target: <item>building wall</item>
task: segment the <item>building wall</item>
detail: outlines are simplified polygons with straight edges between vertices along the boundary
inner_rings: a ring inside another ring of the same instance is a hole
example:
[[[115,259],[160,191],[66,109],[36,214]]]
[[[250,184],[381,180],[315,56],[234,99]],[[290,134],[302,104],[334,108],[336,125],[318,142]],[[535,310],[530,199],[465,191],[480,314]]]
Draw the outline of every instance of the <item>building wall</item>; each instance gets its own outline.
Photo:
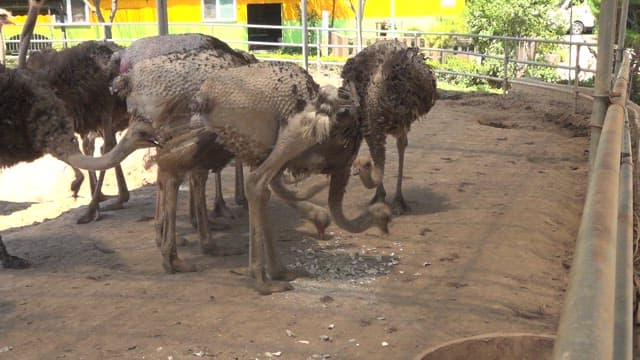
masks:
[[[198,32],[215,36],[224,39],[234,47],[246,49],[247,30],[233,24],[247,24],[247,4],[282,3],[283,13],[283,25],[300,25],[300,0],[237,0],[237,21],[227,23],[221,22],[202,22],[201,0],[168,0],[168,15],[170,24],[170,33]],[[461,16],[464,10],[465,0],[395,0],[395,19],[396,27],[401,30],[429,30],[430,25],[443,17]],[[113,34],[116,39],[133,39],[157,34],[157,15],[156,0],[120,0],[114,23],[124,23],[113,27]],[[328,11],[330,26],[355,29],[355,16],[349,5],[348,0],[308,0],[309,13],[313,13],[317,23],[310,26],[319,26],[323,11]],[[37,26],[36,32],[54,40],[71,39],[103,38],[103,32],[99,27],[75,24],[51,27]],[[364,29],[375,29],[383,22],[390,23],[391,13],[391,0],[367,0],[365,6]],[[301,43],[301,32],[297,30],[283,30],[283,41],[287,43]],[[9,39],[20,32],[22,26],[4,26],[5,38]],[[103,15],[108,19],[110,12],[110,2],[102,1]],[[52,23],[54,18],[47,16],[40,16],[38,20],[39,24]],[[18,16],[15,23],[22,24],[26,17]],[[365,37],[376,37],[378,33],[365,33]],[[91,13],[91,23],[98,23],[97,18]],[[354,33],[344,33],[345,36],[354,37]],[[147,23],[133,25],[128,23]],[[191,23],[183,26],[179,23]],[[317,38],[311,35],[312,41]]]

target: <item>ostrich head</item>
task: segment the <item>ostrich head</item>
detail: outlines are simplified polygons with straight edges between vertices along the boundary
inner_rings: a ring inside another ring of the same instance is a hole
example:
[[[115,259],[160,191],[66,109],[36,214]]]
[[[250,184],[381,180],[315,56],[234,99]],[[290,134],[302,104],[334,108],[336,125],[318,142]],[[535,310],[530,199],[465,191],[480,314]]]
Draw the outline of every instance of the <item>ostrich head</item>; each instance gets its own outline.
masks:
[[[14,25],[12,13],[4,9],[0,8],[0,30],[1,30],[3,25],[8,24]]]
[[[304,126],[303,136],[315,138],[320,144],[329,137],[331,126],[336,122],[347,121],[352,120],[357,118],[359,110],[359,104],[355,88],[351,82],[347,86],[339,88],[329,85],[321,87],[319,92],[315,99],[311,101],[303,111],[303,112],[296,115],[302,118],[302,123]]]

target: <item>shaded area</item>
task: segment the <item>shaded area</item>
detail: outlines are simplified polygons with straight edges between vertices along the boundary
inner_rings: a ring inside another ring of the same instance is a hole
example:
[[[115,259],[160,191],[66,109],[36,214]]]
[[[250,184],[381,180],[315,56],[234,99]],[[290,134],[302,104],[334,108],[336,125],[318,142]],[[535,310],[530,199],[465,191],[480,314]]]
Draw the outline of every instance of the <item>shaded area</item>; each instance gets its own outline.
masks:
[[[4,216],[9,215],[15,212],[27,209],[28,208],[33,204],[36,202],[16,202],[6,201],[0,200],[0,216]]]

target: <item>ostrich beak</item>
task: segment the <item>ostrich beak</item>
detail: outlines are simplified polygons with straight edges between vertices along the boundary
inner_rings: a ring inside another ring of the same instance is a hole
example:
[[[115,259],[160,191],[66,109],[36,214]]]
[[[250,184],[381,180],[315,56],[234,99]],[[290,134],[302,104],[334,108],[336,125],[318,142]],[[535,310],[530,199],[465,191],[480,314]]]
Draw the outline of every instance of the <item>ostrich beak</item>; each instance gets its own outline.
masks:
[[[155,146],[159,148],[162,148],[163,146],[159,140],[157,138],[153,137],[147,140],[147,141]]]

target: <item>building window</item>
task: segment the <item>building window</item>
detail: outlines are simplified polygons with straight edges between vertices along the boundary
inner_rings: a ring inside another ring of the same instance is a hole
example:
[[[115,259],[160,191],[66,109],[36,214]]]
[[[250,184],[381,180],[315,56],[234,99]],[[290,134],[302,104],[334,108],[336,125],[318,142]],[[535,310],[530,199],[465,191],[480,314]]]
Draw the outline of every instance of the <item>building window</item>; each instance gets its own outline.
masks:
[[[88,12],[87,6],[83,0],[67,0],[66,3],[67,16],[68,22],[75,23],[85,23],[89,21]]]
[[[203,0],[203,17],[204,21],[236,21],[236,0]]]

